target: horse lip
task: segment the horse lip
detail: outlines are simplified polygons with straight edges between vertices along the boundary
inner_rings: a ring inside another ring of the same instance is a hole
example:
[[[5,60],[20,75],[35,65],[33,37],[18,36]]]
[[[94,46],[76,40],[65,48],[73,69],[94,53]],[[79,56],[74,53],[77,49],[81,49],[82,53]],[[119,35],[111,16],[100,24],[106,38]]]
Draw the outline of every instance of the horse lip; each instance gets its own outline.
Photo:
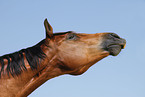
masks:
[[[125,43],[122,48],[123,50],[126,46],[126,43]]]
[[[104,49],[103,47],[104,50],[110,53],[110,55],[115,56],[117,56],[121,51],[121,50],[125,48],[126,42],[122,42],[124,43],[114,43],[106,45]]]
[[[109,44],[108,47],[107,45],[105,51],[107,51],[111,54],[109,55],[116,56],[121,52],[121,50],[125,48],[126,42],[125,40],[124,42],[120,43]]]
[[[120,53],[122,48],[123,48],[123,46],[116,44],[111,44],[113,45],[110,45],[107,47],[107,51],[111,54],[109,55],[116,56]]]
[[[126,46],[126,44],[122,43],[120,44],[112,44],[108,45],[108,47],[106,48],[108,48],[115,45],[118,45],[122,48],[120,49],[124,49]]]

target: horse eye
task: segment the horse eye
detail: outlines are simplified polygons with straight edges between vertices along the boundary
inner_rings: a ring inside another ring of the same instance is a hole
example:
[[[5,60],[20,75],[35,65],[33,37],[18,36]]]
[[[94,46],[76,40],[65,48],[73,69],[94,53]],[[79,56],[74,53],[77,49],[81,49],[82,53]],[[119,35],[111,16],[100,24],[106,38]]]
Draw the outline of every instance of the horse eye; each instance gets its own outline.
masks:
[[[76,35],[74,34],[68,34],[67,37],[68,40],[72,40],[76,39]]]

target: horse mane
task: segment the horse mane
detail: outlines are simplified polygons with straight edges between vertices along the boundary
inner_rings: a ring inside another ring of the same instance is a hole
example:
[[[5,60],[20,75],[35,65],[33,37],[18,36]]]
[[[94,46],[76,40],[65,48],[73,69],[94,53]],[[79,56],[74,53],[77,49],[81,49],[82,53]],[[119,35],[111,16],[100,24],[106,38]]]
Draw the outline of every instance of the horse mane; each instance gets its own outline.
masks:
[[[6,72],[8,75],[8,77],[10,73],[13,77],[16,76],[20,75],[23,70],[27,70],[26,65],[25,67],[24,57],[24,53],[26,58],[26,59],[28,62],[30,66],[30,68],[33,70],[38,68],[36,67],[38,67],[41,60],[45,58],[46,55],[45,54],[42,50],[40,46],[43,44],[44,44],[45,40],[45,39],[43,40],[37,44],[31,47],[24,49],[21,50],[13,53],[8,54],[1,56],[0,57],[0,79],[1,77],[3,72],[4,72],[7,71]],[[56,33],[53,34],[54,36],[61,35],[68,33],[72,33],[72,31],[66,31],[68,32]],[[4,63],[4,59],[5,59],[7,60],[7,64],[6,64]],[[5,71],[4,70],[5,65],[7,65],[7,66]]]
[[[42,40],[42,41],[35,45],[31,47],[24,49],[21,50],[16,52],[4,55],[0,57],[0,62],[1,66],[0,67],[1,67],[0,72],[0,79],[3,71],[4,73],[4,64],[5,66],[4,59],[6,59],[8,61],[6,69],[6,73],[8,74],[8,77],[10,73],[14,78],[14,76],[18,76],[23,70],[27,70],[26,65],[25,67],[24,57],[24,53],[26,58],[26,59],[28,62],[32,70],[37,69],[37,67],[38,67],[41,60],[45,58],[45,54],[42,50],[40,46],[44,43],[45,40]]]

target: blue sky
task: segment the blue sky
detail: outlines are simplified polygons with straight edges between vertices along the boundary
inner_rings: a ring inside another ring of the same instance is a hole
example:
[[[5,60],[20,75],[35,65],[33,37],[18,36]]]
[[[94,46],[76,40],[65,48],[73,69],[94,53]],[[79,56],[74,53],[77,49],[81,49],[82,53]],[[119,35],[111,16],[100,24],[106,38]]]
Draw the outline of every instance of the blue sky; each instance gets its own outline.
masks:
[[[110,56],[100,61],[89,69],[89,70],[82,75],[78,76],[65,75],[57,77],[48,81],[32,93],[29,97],[92,97],[145,97],[145,48],[145,0],[23,0],[25,1],[19,0],[0,0],[0,43],[1,47],[0,51],[0,55],[2,55],[35,45],[37,43],[45,37],[45,32],[43,24],[44,19],[47,18],[53,27],[54,31],[55,32],[72,30],[77,32],[90,33],[110,32],[114,32],[127,40],[127,44],[125,49],[116,57]]]

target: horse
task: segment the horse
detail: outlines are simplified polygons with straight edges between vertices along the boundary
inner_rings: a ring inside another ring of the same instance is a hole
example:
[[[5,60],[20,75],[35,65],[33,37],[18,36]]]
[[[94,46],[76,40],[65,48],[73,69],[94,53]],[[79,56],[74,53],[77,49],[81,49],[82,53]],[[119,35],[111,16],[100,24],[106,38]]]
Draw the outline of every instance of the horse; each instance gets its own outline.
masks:
[[[31,47],[12,53],[4,55],[0,57],[0,97],[26,97],[37,88],[48,80],[55,77],[66,74],[75,75],[80,75],[84,73],[86,71],[94,64],[100,60],[110,55],[115,56],[117,56],[120,52],[125,46],[126,44],[126,40],[120,37],[116,34],[107,32],[103,33],[89,34],[81,33],[77,33],[73,31],[61,32],[57,33],[53,33],[53,29],[51,25],[48,23],[47,18],[44,20],[45,32],[46,30],[46,35],[45,39],[44,39],[37,44]]]

